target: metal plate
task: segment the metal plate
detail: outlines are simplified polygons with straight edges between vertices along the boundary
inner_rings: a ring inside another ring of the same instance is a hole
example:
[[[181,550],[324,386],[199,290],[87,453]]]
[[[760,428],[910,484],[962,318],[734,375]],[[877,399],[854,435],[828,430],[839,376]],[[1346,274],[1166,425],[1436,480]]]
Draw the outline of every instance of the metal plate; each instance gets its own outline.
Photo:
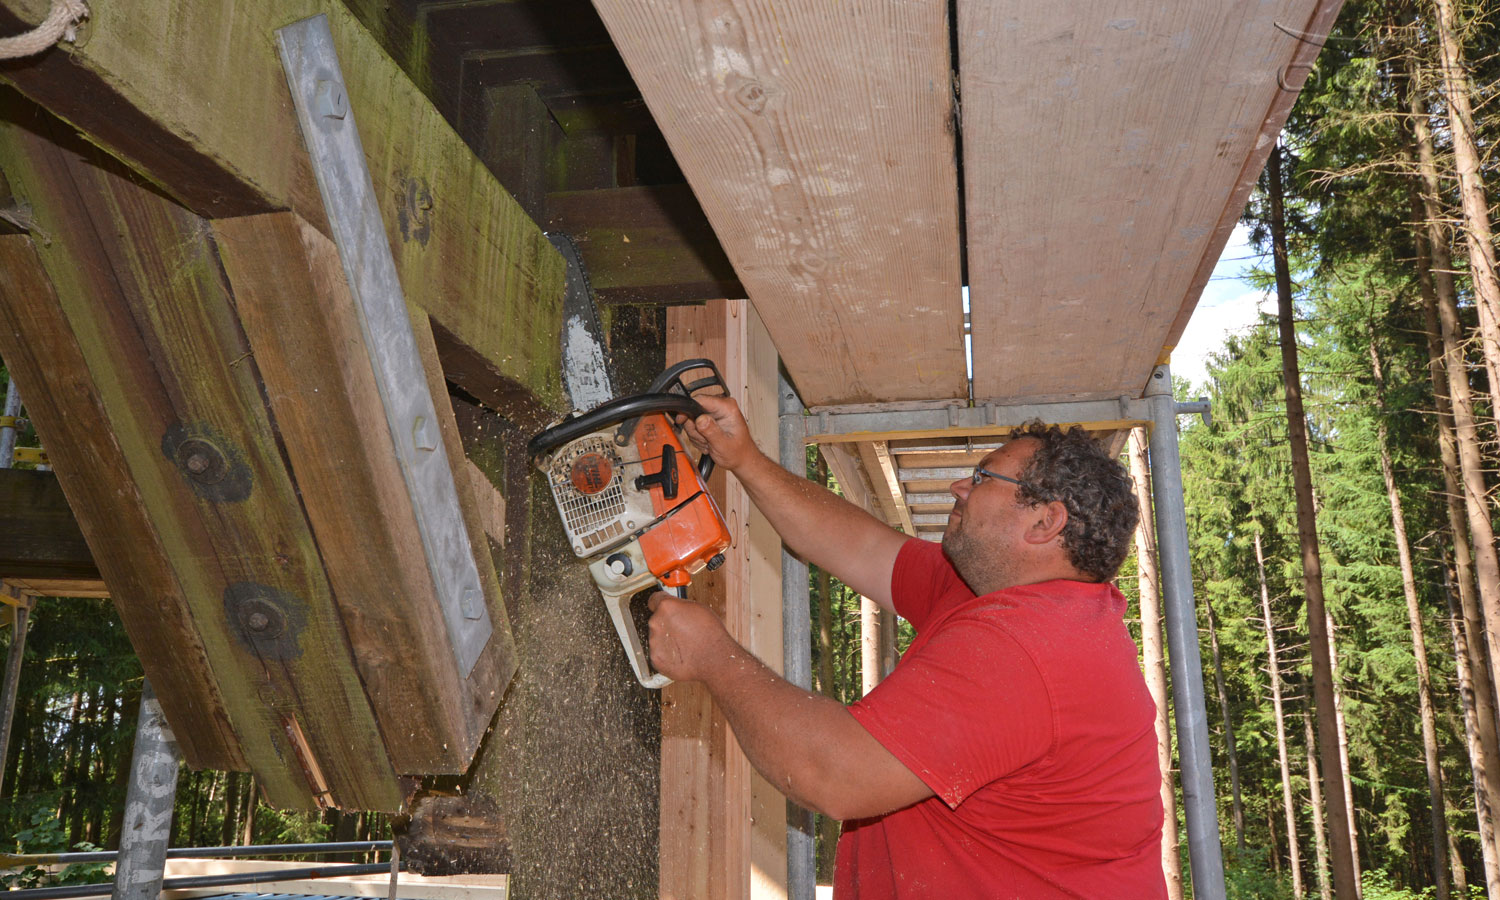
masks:
[[[326,16],[319,15],[276,30],[277,42],[308,151],[351,292],[387,418],[395,451],[415,511],[424,550],[459,671],[468,676],[493,632],[447,454],[443,448],[436,415],[355,122],[345,89]]]

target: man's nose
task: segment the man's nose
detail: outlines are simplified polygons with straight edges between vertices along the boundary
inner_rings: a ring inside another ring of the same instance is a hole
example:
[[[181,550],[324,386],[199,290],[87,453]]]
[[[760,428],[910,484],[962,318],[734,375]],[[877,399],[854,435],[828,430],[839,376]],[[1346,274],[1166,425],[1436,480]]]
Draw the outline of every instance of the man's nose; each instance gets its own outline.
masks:
[[[973,485],[971,477],[964,477],[953,482],[950,486],[950,492],[960,501],[964,500],[972,489]]]

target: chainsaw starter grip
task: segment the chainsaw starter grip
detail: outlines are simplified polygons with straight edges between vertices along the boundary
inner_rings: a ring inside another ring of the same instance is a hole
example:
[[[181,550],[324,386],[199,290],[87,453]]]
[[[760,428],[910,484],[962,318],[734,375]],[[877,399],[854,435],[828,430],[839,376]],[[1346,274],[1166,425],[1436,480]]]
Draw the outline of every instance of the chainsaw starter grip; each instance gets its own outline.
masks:
[[[648,393],[617,399],[603,404],[591,411],[564,421],[539,433],[530,440],[527,447],[529,456],[535,458],[583,436],[629,419],[655,413],[681,414],[695,419],[705,412],[699,403],[687,396],[673,393]],[[714,464],[710,455],[705,453],[700,457],[697,468],[700,478],[706,481],[713,471]]]

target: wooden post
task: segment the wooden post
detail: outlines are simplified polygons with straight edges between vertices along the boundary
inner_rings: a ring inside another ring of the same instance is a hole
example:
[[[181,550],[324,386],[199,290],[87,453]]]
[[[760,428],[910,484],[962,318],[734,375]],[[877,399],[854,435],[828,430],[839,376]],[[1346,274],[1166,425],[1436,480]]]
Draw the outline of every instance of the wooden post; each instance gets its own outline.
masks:
[[[681,900],[738,900],[786,895],[785,798],[749,767],[723,717],[699,684],[674,684],[663,690],[660,897]],[[735,540],[722,568],[699,576],[689,589],[689,598],[712,606],[723,618],[731,634],[773,669],[781,670],[780,540],[733,477],[716,473],[712,485]],[[745,414],[755,441],[765,451],[777,443],[777,358],[770,339],[754,310],[744,301],[725,301],[701,307],[677,307],[668,311],[668,362],[701,356],[715,359]]]

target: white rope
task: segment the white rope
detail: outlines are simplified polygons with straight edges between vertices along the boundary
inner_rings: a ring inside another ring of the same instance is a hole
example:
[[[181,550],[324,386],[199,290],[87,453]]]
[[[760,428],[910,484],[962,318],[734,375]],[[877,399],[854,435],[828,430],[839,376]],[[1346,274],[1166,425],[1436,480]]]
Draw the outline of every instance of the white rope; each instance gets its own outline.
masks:
[[[83,0],[52,0],[52,6],[45,20],[33,30],[20,35],[0,39],[0,59],[20,58],[37,54],[63,40],[70,42],[76,41],[76,25],[88,16],[88,9]]]

